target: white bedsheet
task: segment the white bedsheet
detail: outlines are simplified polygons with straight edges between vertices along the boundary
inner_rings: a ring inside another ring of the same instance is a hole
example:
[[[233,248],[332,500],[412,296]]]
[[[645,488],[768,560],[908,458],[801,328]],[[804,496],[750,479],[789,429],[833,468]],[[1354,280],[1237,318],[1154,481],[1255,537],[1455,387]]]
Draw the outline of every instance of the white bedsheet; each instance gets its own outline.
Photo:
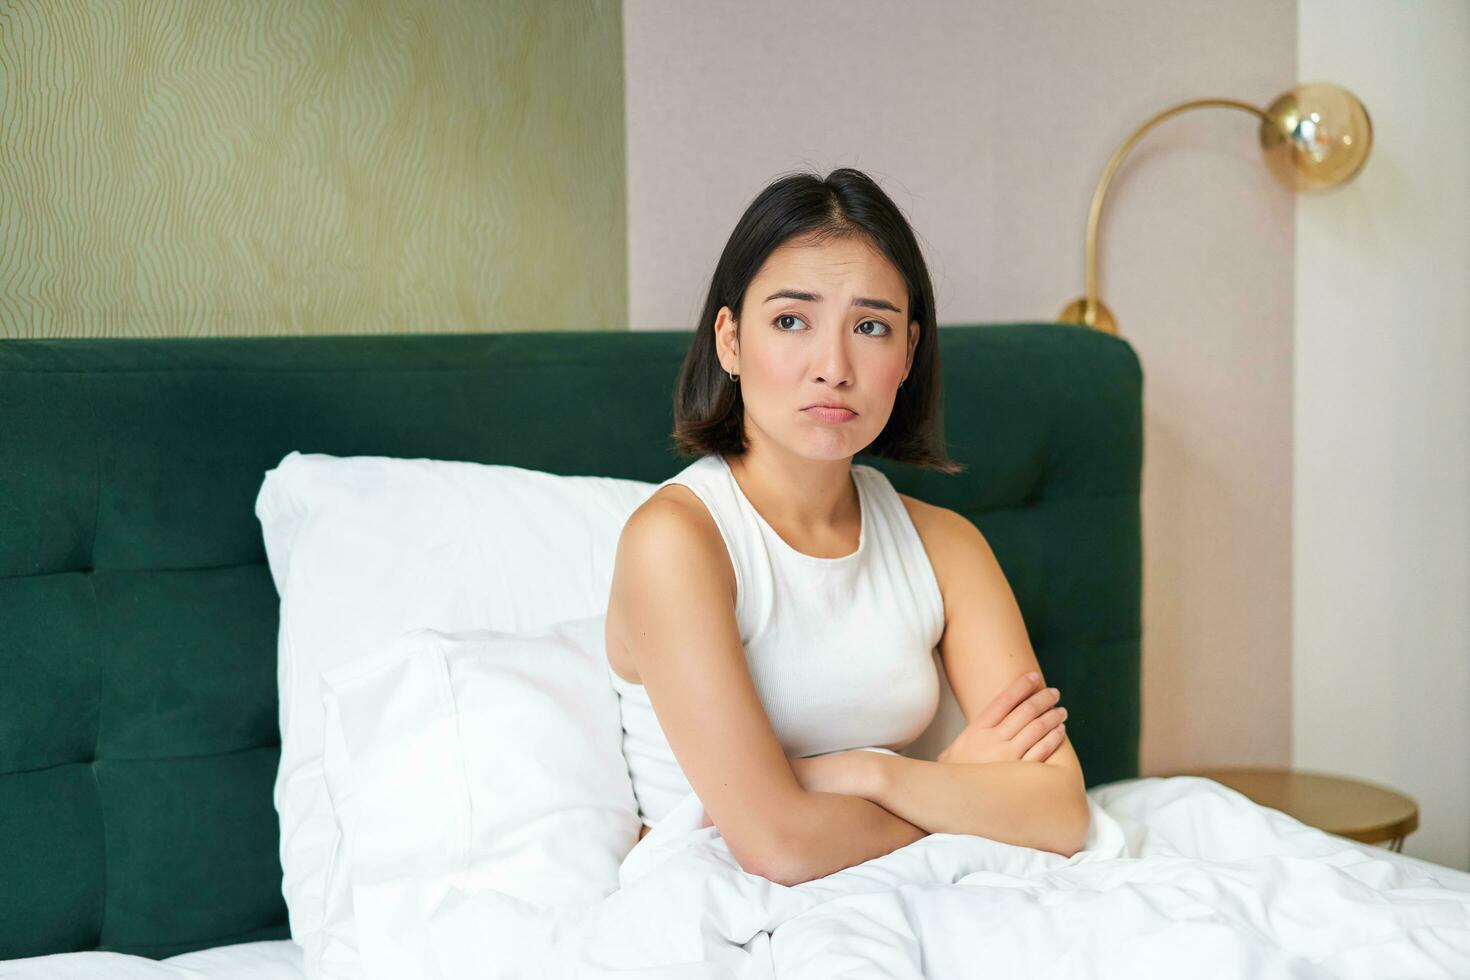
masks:
[[[716,828],[701,828],[704,810],[692,793],[634,848],[622,865],[622,888],[598,903],[541,910],[485,890],[472,894],[397,877],[355,891],[361,951],[368,980],[443,977],[825,978],[1121,977],[1364,978],[1470,978],[1470,874],[1328,835],[1207,778],[1149,777],[1095,787],[1088,793],[1094,819],[1087,849],[1070,858],[969,835],[936,835],[830,876],[788,888],[741,871]]]
[[[743,872],[691,793],[623,861],[621,890],[596,903],[539,910],[486,890],[471,895],[401,876],[360,887],[354,896],[367,978],[631,977],[636,978],[881,978],[1017,977],[1470,978],[1470,874],[1328,835],[1206,778],[1149,776],[1090,789],[1093,824],[1087,848],[1071,858],[966,835],[931,835],[900,850],[830,876],[788,888]],[[20,979],[106,977],[122,980],[300,978],[300,950],[290,941],[221,947],[156,962],[104,953],[77,953],[0,963],[0,977]]]
[[[105,952],[80,952],[0,961],[0,977],[4,980],[165,980],[304,980],[302,948],[291,940],[274,940],[225,945],[179,955],[158,961],[144,957]]]

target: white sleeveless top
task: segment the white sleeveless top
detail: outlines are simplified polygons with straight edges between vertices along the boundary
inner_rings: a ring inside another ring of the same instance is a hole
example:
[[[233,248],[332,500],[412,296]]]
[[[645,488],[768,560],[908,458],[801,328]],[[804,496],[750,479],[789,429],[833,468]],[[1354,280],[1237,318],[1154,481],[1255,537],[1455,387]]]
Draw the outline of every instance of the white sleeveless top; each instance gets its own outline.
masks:
[[[756,690],[786,755],[806,757],[865,747],[905,748],[927,729],[937,710],[940,693],[936,648],[944,628],[944,606],[932,565],[902,501],[882,471],[864,463],[850,465],[862,512],[858,550],[838,558],[814,557],[795,550],[778,535],[743,494],[722,454],[707,454],[658,486],[676,483],[689,487],[708,507],[730,553],[737,585],[736,620]],[[663,735],[644,687],[621,679],[608,664],[608,670],[620,704],[624,751],[643,822],[652,826],[692,790]]]

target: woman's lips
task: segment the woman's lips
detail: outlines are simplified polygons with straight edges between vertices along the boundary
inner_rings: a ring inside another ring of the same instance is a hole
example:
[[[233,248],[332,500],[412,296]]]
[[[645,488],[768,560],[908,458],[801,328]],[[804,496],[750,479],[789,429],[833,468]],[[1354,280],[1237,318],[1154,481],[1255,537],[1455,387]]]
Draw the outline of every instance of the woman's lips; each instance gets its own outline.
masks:
[[[806,413],[827,422],[839,423],[848,421],[856,417],[855,413],[847,409],[830,407],[814,406],[802,410]]]

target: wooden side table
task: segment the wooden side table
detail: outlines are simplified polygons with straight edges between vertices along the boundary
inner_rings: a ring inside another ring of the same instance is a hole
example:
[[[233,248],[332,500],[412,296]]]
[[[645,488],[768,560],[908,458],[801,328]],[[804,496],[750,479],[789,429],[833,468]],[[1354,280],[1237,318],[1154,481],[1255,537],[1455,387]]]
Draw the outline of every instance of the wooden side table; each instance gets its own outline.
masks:
[[[1299,770],[1256,767],[1226,767],[1151,774],[1159,776],[1187,775],[1209,778],[1238,791],[1256,803],[1284,812],[1302,822],[1330,833],[1371,844],[1390,841],[1389,849],[1401,853],[1404,839],[1419,826],[1418,806],[1414,800],[1385,786],[1332,774]]]

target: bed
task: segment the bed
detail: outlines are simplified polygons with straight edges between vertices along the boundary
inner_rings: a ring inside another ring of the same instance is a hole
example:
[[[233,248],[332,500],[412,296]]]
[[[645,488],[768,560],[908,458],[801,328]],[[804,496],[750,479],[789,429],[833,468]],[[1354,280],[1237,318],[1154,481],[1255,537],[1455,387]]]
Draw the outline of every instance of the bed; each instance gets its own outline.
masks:
[[[276,666],[279,605],[253,506],[265,473],[292,451],[504,464],[543,472],[657,482],[686,464],[669,449],[672,385],[690,337],[683,332],[561,332],[247,338],[21,340],[0,342],[0,885],[0,977],[306,977],[282,895],[281,834],[271,791],[281,756]],[[1015,323],[940,327],[947,444],[967,471],[951,477],[872,459],[900,491],[965,513],[986,535],[1010,580],[1047,681],[1061,689],[1096,817],[1089,851],[1069,859],[977,838],[935,835],[885,858],[791,890],[740,875],[690,811],[647,840],[619,898],[528,950],[523,961],[577,976],[962,976],[982,962],[1050,976],[1166,972],[1192,962],[1226,976],[1470,976],[1470,874],[1319,833],[1207,780],[1139,778],[1142,405],[1141,365],[1126,340],[1069,324]],[[487,931],[462,945],[441,929],[432,975],[499,975]],[[625,927],[638,896],[688,927],[640,937]],[[497,928],[535,931],[546,923],[507,915]],[[1312,909],[1339,916],[1330,930]]]

